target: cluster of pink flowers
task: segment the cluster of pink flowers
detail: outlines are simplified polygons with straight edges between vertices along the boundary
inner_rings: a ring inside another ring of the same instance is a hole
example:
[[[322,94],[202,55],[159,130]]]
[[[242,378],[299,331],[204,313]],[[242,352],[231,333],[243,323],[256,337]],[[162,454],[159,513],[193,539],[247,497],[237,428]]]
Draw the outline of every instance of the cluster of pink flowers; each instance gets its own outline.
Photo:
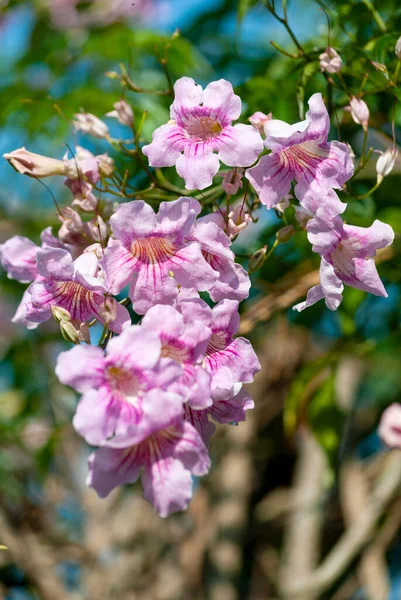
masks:
[[[42,233],[40,247],[18,235],[1,245],[1,262],[10,277],[29,284],[13,320],[32,328],[54,316],[64,336],[77,345],[59,356],[56,372],[60,380],[82,394],[73,422],[76,431],[98,449],[90,456],[88,482],[103,498],[115,487],[141,478],[145,496],[163,517],[187,507],[192,491],[192,476],[203,476],[210,467],[208,444],[216,423],[239,423],[254,403],[242,384],[250,383],[261,366],[250,342],[236,335],[239,329],[239,303],[249,295],[250,279],[243,267],[236,262],[231,243],[252,220],[252,212],[230,202],[242,187],[245,176],[263,205],[283,211],[288,207],[292,182],[298,203],[298,218],[305,226],[313,251],[321,255],[320,284],[309,291],[306,301],[295,307],[299,311],[323,298],[332,311],[340,305],[344,283],[384,297],[386,293],[372,261],[377,249],[392,243],[392,228],[378,221],[366,229],[345,224],[339,216],[346,208],[336,193],[354,173],[349,147],[337,141],[328,142],[330,119],[320,94],[312,95],[305,121],[290,125],[259,112],[252,115],[250,125],[232,123],[240,117],[241,101],[228,81],[211,82],[204,90],[187,76],[176,82],[170,121],[156,130],[151,143],[142,147],[151,167],[175,166],[187,189],[200,191],[212,184],[214,175],[222,177],[221,188],[228,198],[223,209],[201,216],[203,206],[189,195],[159,204],[157,211],[142,199],[100,207],[95,187],[113,174],[114,164],[107,154],[95,156],[79,146],[73,158],[51,159],[20,149],[5,156],[16,170],[35,178],[61,174],[73,196],[72,206],[60,210],[61,227],[55,237],[49,228]],[[81,112],[74,120],[75,128],[103,139],[110,138],[107,125],[93,115]],[[119,101],[109,115],[132,127],[133,113],[126,101]],[[91,345],[90,327],[96,320],[105,326],[105,333],[98,346]],[[131,303],[136,316],[135,326],[126,305]],[[219,172],[220,162],[231,168]],[[126,297],[122,303],[115,297],[123,293]],[[208,303],[198,293],[207,292]]]

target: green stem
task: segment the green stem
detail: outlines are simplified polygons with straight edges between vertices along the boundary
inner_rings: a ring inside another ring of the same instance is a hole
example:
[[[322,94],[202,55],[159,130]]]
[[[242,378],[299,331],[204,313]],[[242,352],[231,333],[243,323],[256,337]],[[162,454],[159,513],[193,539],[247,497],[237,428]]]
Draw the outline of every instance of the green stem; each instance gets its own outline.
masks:
[[[355,199],[363,199],[369,196],[377,190],[381,184],[381,181],[378,181],[369,191],[364,194],[358,196],[354,196]]]
[[[387,28],[382,18],[378,12],[373,5],[373,3],[369,0],[361,0],[370,11],[372,15],[373,18],[381,31],[381,32],[385,33],[387,30]]]

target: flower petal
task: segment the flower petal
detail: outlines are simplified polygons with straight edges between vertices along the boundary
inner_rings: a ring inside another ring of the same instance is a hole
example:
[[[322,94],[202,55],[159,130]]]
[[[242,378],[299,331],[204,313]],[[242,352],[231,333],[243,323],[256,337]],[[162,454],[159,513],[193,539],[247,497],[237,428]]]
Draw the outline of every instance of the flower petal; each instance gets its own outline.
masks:
[[[61,383],[68,385],[77,391],[81,393],[94,388],[98,388],[102,383],[104,379],[104,367],[105,363],[103,350],[100,347],[79,345],[65,352],[62,352],[58,357],[55,372]]]
[[[203,94],[202,87],[195,82],[191,77],[182,77],[175,82],[174,87],[174,101],[170,108],[170,115],[172,119],[179,119],[181,115],[186,113],[188,110],[201,104],[203,99]]]
[[[215,146],[219,152],[218,157],[225,165],[235,167],[246,167],[254,163],[263,149],[263,141],[258,131],[252,125],[236,124],[238,125],[225,127],[215,141]]]
[[[125,483],[134,483],[139,478],[141,462],[139,453],[137,448],[128,448],[118,449],[102,447],[90,455],[88,462],[89,470],[89,474],[87,480],[87,485],[95,489],[100,498],[104,498],[116,487]]]
[[[276,154],[262,156],[258,164],[246,171],[245,176],[250,182],[259,196],[260,201],[269,208],[271,208],[278,204],[289,192],[291,187],[291,183],[294,177],[293,171],[289,167],[288,163],[280,160],[280,156]]]
[[[187,140],[183,134],[181,128],[174,124],[165,124],[155,130],[152,135],[152,141],[150,144],[143,146],[142,151],[144,155],[148,157],[149,165],[153,167],[169,167],[174,166],[180,154],[184,149],[187,144]]]
[[[213,148],[209,143],[199,144],[187,147],[182,155],[177,159],[176,166],[177,173],[183,178],[187,189],[197,189],[201,190],[211,185],[213,181],[213,177],[217,174],[220,164],[218,156],[213,153]]]
[[[183,465],[181,461],[170,457],[166,457],[158,460],[146,467],[142,477],[142,482],[144,491],[143,495],[156,509],[162,518],[166,517],[175,512],[185,510],[188,506],[190,500],[192,496],[192,480],[191,473]]]
[[[221,124],[231,124],[231,122],[238,119],[241,113],[241,101],[240,97],[234,94],[232,84],[226,80],[220,78],[220,80],[209,83],[203,91],[203,106],[211,110],[211,117]]]

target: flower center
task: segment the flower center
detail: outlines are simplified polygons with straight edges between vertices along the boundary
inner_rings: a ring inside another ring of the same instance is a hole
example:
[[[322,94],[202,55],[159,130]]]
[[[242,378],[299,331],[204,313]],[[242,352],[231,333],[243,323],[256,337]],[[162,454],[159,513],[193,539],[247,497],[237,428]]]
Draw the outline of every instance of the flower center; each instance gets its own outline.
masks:
[[[211,139],[218,136],[223,129],[219,122],[216,121],[209,117],[190,117],[185,124],[185,130],[187,134],[190,138],[197,139],[204,141]]]
[[[291,169],[295,169],[297,170],[301,169],[307,174],[313,175],[315,172],[320,162],[328,156],[328,152],[318,147],[316,143],[312,142],[303,142],[303,143],[292,146],[284,150],[279,154],[285,163],[289,165]]]
[[[73,319],[84,323],[93,313],[92,306],[98,306],[100,295],[93,292],[85,288],[76,282],[69,281],[58,283],[54,292],[53,291],[52,305],[61,307],[69,311]]]
[[[170,358],[181,364],[185,362],[188,362],[190,357],[188,349],[182,341],[178,340],[171,340],[162,344],[161,352],[161,356]]]
[[[148,264],[155,264],[165,262],[172,258],[175,254],[175,248],[171,241],[165,238],[159,237],[147,237],[149,238],[144,238],[134,241],[131,245],[131,252],[133,256],[143,263]]]
[[[126,397],[126,401],[133,403],[137,397],[140,387],[138,380],[131,372],[116,366],[109,366],[106,371],[106,376],[113,390],[123,393]]]
[[[349,277],[354,273],[355,269],[353,261],[354,256],[352,251],[352,247],[342,242],[340,242],[336,249],[332,252],[331,257],[332,262],[334,269],[340,273],[344,278],[344,276]]]
[[[206,354],[208,356],[221,351],[225,349],[228,345],[227,334],[224,332],[216,332],[218,333],[213,333],[207,347]]]

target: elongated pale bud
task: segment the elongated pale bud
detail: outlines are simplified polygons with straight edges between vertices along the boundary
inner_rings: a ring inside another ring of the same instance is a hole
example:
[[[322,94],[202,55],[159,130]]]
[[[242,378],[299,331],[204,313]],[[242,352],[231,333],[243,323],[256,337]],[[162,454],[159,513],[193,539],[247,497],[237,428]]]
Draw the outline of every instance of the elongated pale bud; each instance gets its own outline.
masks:
[[[68,310],[65,309],[61,307],[55,306],[51,306],[51,310],[54,318],[59,325],[62,321],[69,322],[71,321],[71,315]]]
[[[396,43],[395,48],[395,54],[398,60],[401,61],[401,37],[399,37]]]
[[[3,156],[17,172],[36,178],[43,178],[56,175],[66,175],[66,163],[62,160],[54,159],[31,152],[24,147],[10,152],[3,155]]]
[[[107,153],[95,156],[98,163],[98,167],[99,171],[103,176],[107,177],[111,176],[114,170],[114,160],[110,157],[109,157]]]
[[[80,339],[79,332],[73,324],[72,322],[64,321],[60,321],[60,329],[62,336],[65,340],[74,344],[80,344]]]
[[[322,72],[333,73],[337,73],[342,69],[343,62],[341,58],[334,48],[328,47],[324,53],[319,56],[320,63],[320,67]]]
[[[75,120],[73,122],[76,131],[81,131],[89,134],[95,137],[100,139],[108,137],[109,133],[109,130],[106,124],[97,117],[90,113],[82,112],[74,115]]]
[[[281,229],[276,232],[276,238],[279,244],[280,243],[284,243],[288,241],[292,238],[295,233],[295,229],[293,225],[288,225]]]
[[[389,150],[389,149],[384,152],[379,157],[376,164],[377,178],[377,183],[381,183],[384,177],[385,177],[393,170],[398,153],[396,150]]]
[[[267,245],[266,245],[254,253],[249,260],[248,267],[249,274],[259,269],[263,266],[265,259],[267,251]]]
[[[383,412],[378,429],[378,433],[380,437],[386,445],[392,448],[401,448],[401,404],[393,403]]]
[[[352,119],[353,117],[354,122],[361,125],[365,131],[367,131],[370,114],[369,109],[366,103],[361,99],[352,96],[348,109],[351,113]]]
[[[107,113],[106,112],[106,116],[116,118],[121,124],[129,126],[133,126],[134,118],[133,111],[130,105],[123,99],[113,104],[114,110]]]

